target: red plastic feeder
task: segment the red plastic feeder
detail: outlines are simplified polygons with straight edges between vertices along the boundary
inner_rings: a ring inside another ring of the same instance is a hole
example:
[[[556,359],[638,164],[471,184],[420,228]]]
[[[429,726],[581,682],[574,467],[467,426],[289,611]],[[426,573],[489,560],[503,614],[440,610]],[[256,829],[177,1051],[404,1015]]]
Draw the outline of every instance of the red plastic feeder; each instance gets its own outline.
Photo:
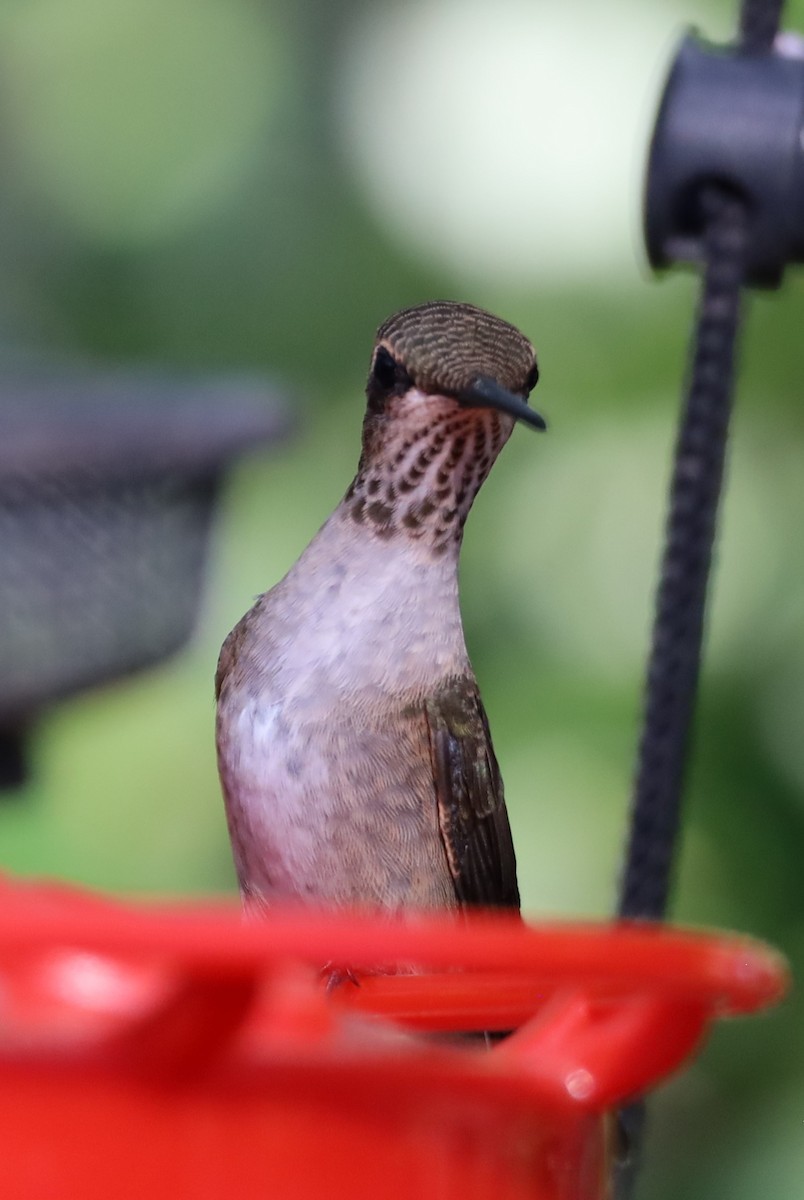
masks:
[[[610,1111],[677,1068],[699,1043],[712,1018],[754,1012],[782,996],[787,974],[779,956],[756,941],[637,926],[527,926],[501,916],[419,918],[400,923],[366,916],[274,910],[266,919],[244,921],[234,905],[128,906],[57,886],[0,886],[0,1127],[4,1135],[3,1196],[13,1200],[211,1200],[280,1197],[284,1200],[373,1200],[387,1195],[424,1200],[594,1200],[608,1195]],[[438,1039],[438,1031],[517,1029],[489,1052],[481,1039]],[[353,973],[328,991],[320,969],[322,963]]]

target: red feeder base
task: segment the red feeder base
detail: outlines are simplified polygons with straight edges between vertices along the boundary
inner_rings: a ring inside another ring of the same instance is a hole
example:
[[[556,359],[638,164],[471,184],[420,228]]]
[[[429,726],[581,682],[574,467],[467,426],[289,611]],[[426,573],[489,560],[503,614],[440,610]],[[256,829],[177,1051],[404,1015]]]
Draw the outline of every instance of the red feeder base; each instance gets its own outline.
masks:
[[[62,888],[3,885],[0,932],[0,1126],[4,1134],[3,1195],[11,1200],[211,1200],[280,1197],[284,1200],[375,1200],[384,1195],[430,1200],[600,1200],[607,1195],[609,1111],[679,1066],[696,1047],[713,1017],[751,1012],[778,999],[787,979],[780,957],[754,941],[635,926],[526,926],[505,916],[414,918],[403,923],[370,916],[287,910],[245,922],[233,905],[126,906]],[[433,1037],[446,1031],[518,1030],[488,1052],[482,1039]],[[351,972],[337,988],[328,988],[319,966]]]

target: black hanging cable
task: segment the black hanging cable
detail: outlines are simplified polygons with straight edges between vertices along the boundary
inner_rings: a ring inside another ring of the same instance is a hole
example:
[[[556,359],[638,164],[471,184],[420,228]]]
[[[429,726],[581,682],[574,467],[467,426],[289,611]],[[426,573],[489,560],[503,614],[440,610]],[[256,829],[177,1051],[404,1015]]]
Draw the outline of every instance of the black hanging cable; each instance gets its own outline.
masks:
[[[666,908],[679,822],[684,767],[699,672],[706,594],[730,415],[735,352],[747,237],[747,214],[744,202],[711,185],[702,194],[707,262],[692,348],[689,378],[676,448],[665,541],[648,670],[643,726],[638,755],[630,834],[618,912],[624,918],[662,919]]]
[[[683,778],[700,666],[706,596],[728,433],[748,231],[746,204],[718,187],[708,186],[701,194],[706,265],[691,350],[689,374],[674,460],[666,532],[647,677],[643,725],[638,754],[629,841],[618,909],[622,918],[661,920],[666,908],[679,829]],[[615,1200],[629,1200],[641,1162],[646,1106],[639,1100],[620,1111],[617,1118],[621,1145],[614,1160]]]
[[[661,920],[666,912],[680,822],[682,789],[700,667],[707,587],[725,459],[741,308],[741,289],[751,276],[752,213],[743,194],[711,182],[700,188],[698,197],[704,272],[672,475],[666,533],[647,674],[643,722],[636,767],[630,831],[617,914],[630,919]],[[644,1103],[637,1101],[619,1112],[618,1126],[623,1142],[615,1161],[614,1180],[616,1200],[629,1200],[641,1161],[645,1119]],[[785,0],[742,0],[737,53],[749,56],[769,55],[778,31]],[[677,245],[680,250],[690,229],[685,228]]]
[[[779,28],[785,0],[744,0],[740,11],[738,40],[741,49],[748,53],[760,53],[770,51]]]

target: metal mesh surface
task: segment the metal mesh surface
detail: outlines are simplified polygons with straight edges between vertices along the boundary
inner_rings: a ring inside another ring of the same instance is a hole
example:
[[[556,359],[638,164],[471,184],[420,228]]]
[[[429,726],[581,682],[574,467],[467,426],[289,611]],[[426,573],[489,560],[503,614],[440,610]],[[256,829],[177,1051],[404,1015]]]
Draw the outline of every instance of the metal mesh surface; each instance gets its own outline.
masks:
[[[73,374],[65,378],[28,376],[0,386],[0,726],[13,730],[48,701],[156,662],[181,646],[191,632],[197,610],[216,485],[225,463],[244,451],[282,435],[288,424],[266,384],[253,380],[180,380],[175,377],[94,375],[83,379]]]
[[[122,674],[157,661],[179,647],[191,630],[199,593],[214,492],[212,479],[167,478],[138,482],[107,483],[102,486],[23,483],[0,489],[0,677],[0,718],[36,707],[65,693]]]

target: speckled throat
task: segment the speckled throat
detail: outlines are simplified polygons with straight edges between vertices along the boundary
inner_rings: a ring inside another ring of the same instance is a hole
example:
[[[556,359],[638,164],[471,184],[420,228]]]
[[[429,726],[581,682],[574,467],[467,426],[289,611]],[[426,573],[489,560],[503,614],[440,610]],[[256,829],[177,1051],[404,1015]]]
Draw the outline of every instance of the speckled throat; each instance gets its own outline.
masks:
[[[448,397],[426,396],[414,389],[399,404],[401,411],[394,422],[393,434],[383,439],[383,453],[363,454],[357,474],[343,501],[352,520],[383,539],[398,536],[425,540],[436,555],[460,546],[464,524],[474,499],[512,429],[512,421],[493,412],[463,410]]]

